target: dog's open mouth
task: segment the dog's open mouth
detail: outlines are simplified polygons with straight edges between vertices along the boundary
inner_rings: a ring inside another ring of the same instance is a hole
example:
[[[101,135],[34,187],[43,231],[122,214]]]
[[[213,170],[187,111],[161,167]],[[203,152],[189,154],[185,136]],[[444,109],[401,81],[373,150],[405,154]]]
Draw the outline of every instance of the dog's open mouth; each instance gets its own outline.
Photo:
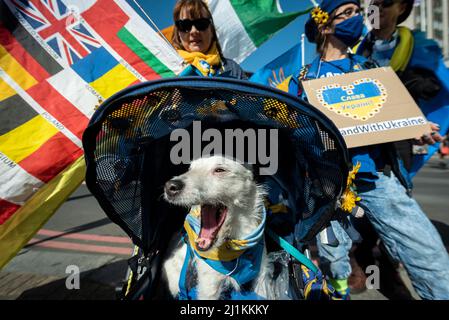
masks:
[[[227,207],[220,205],[217,206],[213,205],[206,204],[201,206],[201,227],[199,235],[196,241],[196,245],[198,250],[202,251],[206,251],[211,247],[214,242],[219,231],[225,220],[227,213]]]

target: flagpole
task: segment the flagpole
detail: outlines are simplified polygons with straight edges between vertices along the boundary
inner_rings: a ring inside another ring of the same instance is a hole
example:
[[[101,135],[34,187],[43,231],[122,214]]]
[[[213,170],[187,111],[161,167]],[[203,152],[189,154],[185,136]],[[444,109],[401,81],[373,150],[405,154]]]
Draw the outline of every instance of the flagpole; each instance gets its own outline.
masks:
[[[303,67],[305,64],[305,35],[304,32],[301,36],[301,61]]]
[[[163,39],[172,47],[174,48],[173,44],[168,40],[162,32],[157,26],[156,24],[149,16],[136,0],[133,0],[133,1],[135,4],[141,11],[150,22]]]
[[[305,64],[305,35],[304,32],[301,36],[301,61],[303,67]],[[310,1],[314,7],[319,7],[319,5],[316,0],[310,0]]]

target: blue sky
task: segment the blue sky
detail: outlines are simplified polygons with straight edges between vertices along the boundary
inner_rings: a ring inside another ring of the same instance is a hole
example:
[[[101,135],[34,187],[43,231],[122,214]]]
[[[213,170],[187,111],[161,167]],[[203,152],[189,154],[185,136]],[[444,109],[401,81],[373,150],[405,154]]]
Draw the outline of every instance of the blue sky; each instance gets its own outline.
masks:
[[[241,64],[244,69],[253,72],[260,68],[292,47],[296,44],[300,42],[301,35],[304,29],[304,26],[307,16],[301,16],[294,21],[271,39],[264,44]],[[137,0],[151,18],[160,28],[164,28],[172,24],[172,10],[177,0]],[[304,10],[305,7],[311,6],[310,0],[281,0],[281,5],[285,13]],[[311,60],[314,53],[314,47],[309,44],[306,48],[306,62]],[[127,0],[132,6],[134,1]]]

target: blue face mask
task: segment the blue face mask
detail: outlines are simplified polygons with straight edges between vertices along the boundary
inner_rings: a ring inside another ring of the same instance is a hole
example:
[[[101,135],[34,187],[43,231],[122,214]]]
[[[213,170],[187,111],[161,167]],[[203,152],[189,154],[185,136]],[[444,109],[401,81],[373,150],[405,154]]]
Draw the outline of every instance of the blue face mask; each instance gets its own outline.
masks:
[[[363,32],[364,24],[364,20],[362,15],[356,15],[339,23],[335,26],[335,30],[334,35],[336,37],[346,45],[352,48],[357,42],[360,38]]]

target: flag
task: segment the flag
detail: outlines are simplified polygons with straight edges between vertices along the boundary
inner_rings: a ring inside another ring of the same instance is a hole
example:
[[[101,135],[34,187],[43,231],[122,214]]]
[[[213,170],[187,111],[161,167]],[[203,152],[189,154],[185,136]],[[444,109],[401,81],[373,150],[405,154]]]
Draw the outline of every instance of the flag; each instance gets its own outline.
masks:
[[[425,34],[421,32],[414,32],[415,45],[413,53],[409,63],[411,67],[422,68],[432,71],[441,85],[441,89],[437,96],[428,101],[419,101],[419,106],[429,121],[436,123],[440,126],[440,133],[443,135],[447,133],[449,129],[449,69],[446,67],[442,53],[438,43],[430,39],[426,39]],[[414,155],[411,173],[414,177],[419,170],[439,149],[439,144],[428,145],[428,153],[425,155]]]
[[[234,60],[238,63],[242,62],[248,56],[276,33],[299,16],[309,11],[307,10],[299,12],[283,13],[278,0],[208,0],[208,4],[212,13],[214,22],[217,30],[217,35],[225,57]]]
[[[84,179],[85,169],[81,139],[84,130],[97,105],[116,92],[132,84],[174,75],[181,71],[183,62],[174,49],[168,44],[123,0],[87,0],[83,1],[67,0],[0,0],[0,269],[4,266],[34,235]]]
[[[207,0],[208,5],[212,15],[218,38],[224,57],[228,58],[240,63],[265,42],[299,16],[308,12],[311,8],[310,1],[304,1],[306,10],[298,12],[283,13],[278,0]],[[165,28],[162,32],[166,38],[171,40],[173,32],[173,26]]]
[[[250,81],[282,89],[282,85],[288,85],[289,80],[292,75],[300,70],[303,66],[303,60],[311,59],[315,53],[315,44],[307,42],[303,33],[305,21],[308,19],[308,14],[300,18],[304,21],[292,37],[293,37],[298,39],[298,43],[288,50],[264,66],[259,69],[251,76]],[[303,15],[307,13],[312,9],[314,4],[313,1],[303,1],[301,5],[301,14]],[[302,41],[304,46],[304,56],[303,58],[302,45]],[[301,33],[303,35],[301,41]]]
[[[263,67],[258,70],[250,77],[250,81],[266,85],[277,88],[282,83],[287,84],[289,79],[292,74],[299,71],[302,66],[302,62],[301,43],[299,43]]]

